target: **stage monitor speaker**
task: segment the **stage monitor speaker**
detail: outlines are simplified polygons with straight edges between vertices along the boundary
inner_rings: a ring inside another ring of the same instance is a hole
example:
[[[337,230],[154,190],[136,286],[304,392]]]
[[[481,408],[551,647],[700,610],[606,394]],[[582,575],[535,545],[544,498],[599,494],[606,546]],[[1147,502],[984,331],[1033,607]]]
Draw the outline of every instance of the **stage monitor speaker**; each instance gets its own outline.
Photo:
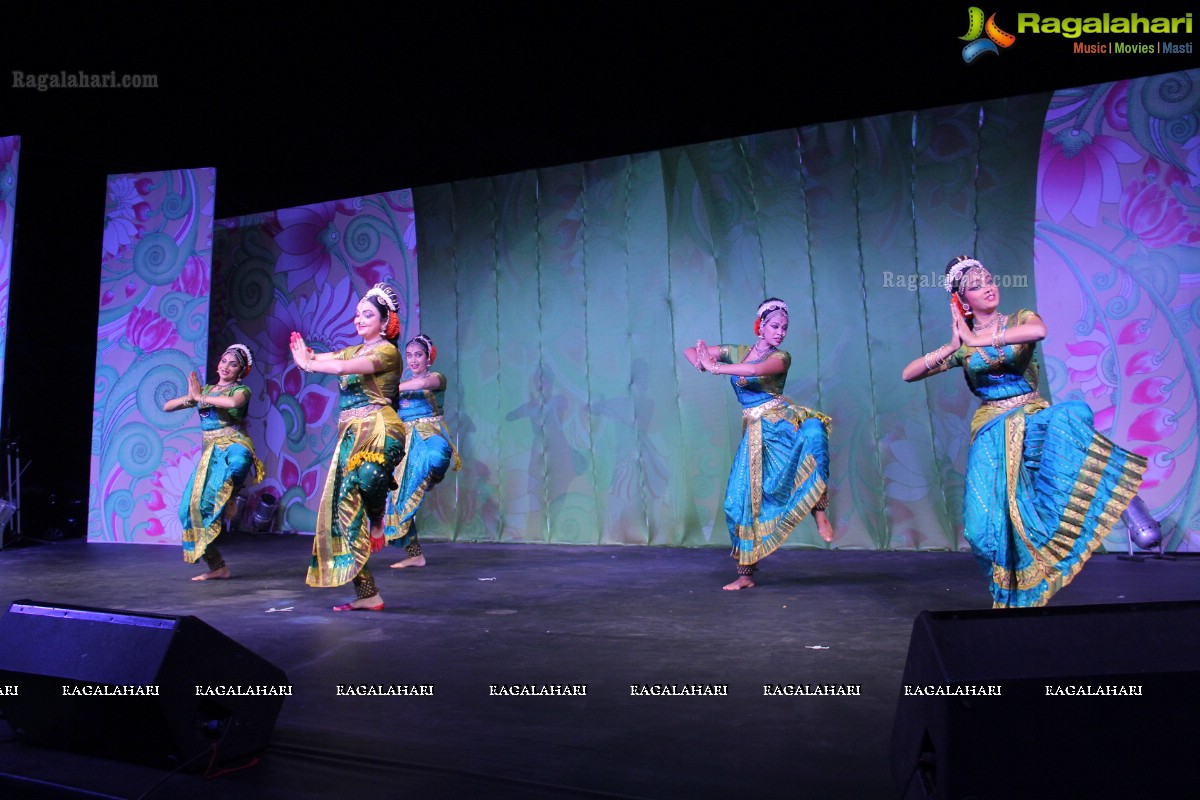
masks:
[[[1196,796],[1200,773],[1189,752],[1195,740],[1197,697],[1200,686],[1200,601],[1001,610],[921,613],[915,620],[892,734],[891,771],[901,798],[952,800],[1038,796],[1108,798]]]
[[[171,616],[24,601],[15,602],[0,620],[0,710],[18,738],[26,743],[167,768],[204,768],[210,763],[248,756],[266,747],[284,698],[290,691],[284,672],[193,616]]]

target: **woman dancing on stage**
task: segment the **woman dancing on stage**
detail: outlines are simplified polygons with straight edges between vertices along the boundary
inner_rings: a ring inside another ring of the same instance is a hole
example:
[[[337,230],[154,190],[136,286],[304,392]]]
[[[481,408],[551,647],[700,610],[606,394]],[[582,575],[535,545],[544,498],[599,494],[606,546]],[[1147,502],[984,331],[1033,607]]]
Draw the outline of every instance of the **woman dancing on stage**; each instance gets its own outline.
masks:
[[[740,345],[708,346],[702,341],[684,351],[685,358],[699,370],[727,376],[743,409],[743,437],[735,456],[727,487],[724,506],[739,577],[722,588],[732,591],[753,587],[757,563],[778,548],[806,515],[812,512],[822,539],[831,543],[834,532],[826,514],[829,465],[828,444],[830,417],[799,405],[782,395],[791,359],[789,353],[778,349],[788,331],[788,306],[781,300],[772,297],[759,305],[754,328],[759,340],[751,347]]]
[[[292,333],[291,351],[296,365],[308,372],[338,375],[340,391],[337,441],[320,502],[312,557],[306,580],[309,586],[334,587],[353,581],[356,599],[333,607],[334,611],[383,611],[384,602],[367,567],[369,556],[385,545],[383,519],[388,491],[394,485],[393,474],[403,454],[404,429],[393,407],[401,371],[399,352],[393,342],[399,334],[398,299],[391,287],[379,282],[358,302],[354,324],[364,343],[333,353],[314,354],[297,332]]]
[[[903,379],[911,382],[961,366],[970,390],[983,401],[972,421],[964,497],[964,535],[989,579],[994,607],[1043,605],[1075,576],[1136,495],[1147,460],[1117,446],[1095,430],[1091,408],[1079,400],[1052,405],[1038,395],[1038,368],[1034,358],[1036,343],[1046,337],[1046,327],[1036,312],[1022,309],[1008,316],[999,312],[1000,294],[989,271],[978,260],[964,255],[953,258],[947,268],[947,290],[951,293],[952,319],[950,342],[913,361],[903,370]]]
[[[429,369],[436,358],[436,348],[428,336],[419,334],[408,342],[404,353],[410,377],[400,383],[398,413],[405,430],[404,456],[397,470],[398,488],[389,495],[385,524],[386,537],[389,543],[404,547],[407,557],[391,565],[392,568],[422,567],[427,564],[419,542],[415,516],[428,490],[442,480],[452,460],[456,471],[461,465],[441,415],[447,380],[444,375]]]
[[[241,381],[249,372],[253,363],[251,351],[243,344],[232,344],[223,354],[217,365],[218,383],[201,386],[197,373],[188,375],[188,395],[166,401],[163,409],[168,412],[198,407],[203,439],[203,448],[200,459],[181,499],[182,545],[185,562],[194,563],[202,557],[209,571],[191,579],[195,581],[230,578],[231,572],[214,543],[236,505],[232,501],[246,481],[252,467],[256,471],[251,483],[263,478],[263,466],[255,456],[252,443],[243,429],[251,392]]]

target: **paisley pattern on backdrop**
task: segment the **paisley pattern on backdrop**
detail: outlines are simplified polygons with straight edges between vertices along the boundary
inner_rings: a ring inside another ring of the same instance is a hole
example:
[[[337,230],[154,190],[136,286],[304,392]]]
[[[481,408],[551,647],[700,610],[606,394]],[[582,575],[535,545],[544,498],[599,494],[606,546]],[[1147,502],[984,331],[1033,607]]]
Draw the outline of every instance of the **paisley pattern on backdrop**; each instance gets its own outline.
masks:
[[[10,292],[11,264],[15,223],[15,214],[20,145],[20,136],[0,136],[0,401],[3,394],[8,327],[7,322]],[[0,419],[3,419],[2,409],[0,405]]]
[[[1054,398],[1081,398],[1094,409],[1097,429],[1150,460],[1141,494],[1161,526],[1170,550],[1200,551],[1200,477],[1196,470],[1200,392],[1200,69],[1058,91],[1053,98],[1045,119],[1039,168],[1035,255],[1040,310],[1052,333],[1043,348]],[[1127,547],[1121,528],[1105,542],[1111,550]]]
[[[278,499],[277,529],[307,532],[315,530],[316,502],[325,480],[337,431],[338,385],[336,377],[305,373],[294,366],[289,353],[290,332],[299,330],[317,351],[335,351],[360,342],[353,324],[356,304],[369,287],[383,280],[393,285],[400,299],[401,351],[405,340],[419,331],[416,232],[411,189],[378,194],[216,221],[210,348],[216,353],[231,341],[243,341],[255,351],[257,363],[245,382],[253,394],[246,428],[265,467],[266,479],[248,490],[248,507],[253,509],[264,491]]]
[[[1050,399],[1085,398],[1103,432],[1151,459],[1144,493],[1176,550],[1197,547],[1197,324],[1198,75],[1190,71],[1061,92],[829,123],[635,155],[327,203],[223,221],[216,231],[211,321],[189,302],[208,292],[204,247],[175,262],[155,254],[186,238],[187,208],[211,209],[211,181],[185,192],[178,172],[170,197],[155,199],[161,180],[111,180],[105,234],[93,484],[110,493],[88,523],[110,541],[149,541],[173,535],[132,507],[155,508],[190,471],[196,452],[184,444],[196,426],[158,421],[151,398],[133,391],[160,375],[173,393],[187,368],[205,371],[205,349],[241,339],[255,348],[261,367],[252,374],[251,434],[269,461],[263,488],[281,496],[282,528],[312,530],[312,508],[332,446],[335,387],[295,371],[287,357],[288,332],[300,329],[322,350],[351,343],[353,306],[366,285],[389,279],[404,299],[405,335],[417,331],[416,237],[420,237],[426,332],[438,343],[448,380],[447,423],[457,434],[464,469],[428,503],[421,527],[432,539],[724,546],[721,504],[725,476],[740,430],[726,396],[693,370],[679,369],[679,350],[695,341],[750,342],[750,311],[765,295],[780,295],[792,305],[789,395],[834,417],[830,493],[838,547],[884,549],[967,549],[961,535],[963,476],[973,398],[953,379],[900,384],[902,365],[946,340],[949,316],[940,274],[949,255],[969,251],[988,263],[1004,287],[1006,307],[1038,308],[1052,330],[1043,352]],[[788,546],[824,546],[804,525]],[[127,356],[130,366],[107,367],[110,354]]]
[[[177,513],[179,495],[191,474],[200,448],[200,429],[194,414],[163,412],[164,401],[185,394],[189,371],[206,372],[215,169],[198,169],[108,176],[102,241],[100,301],[91,453],[88,541],[179,544],[181,531]]]

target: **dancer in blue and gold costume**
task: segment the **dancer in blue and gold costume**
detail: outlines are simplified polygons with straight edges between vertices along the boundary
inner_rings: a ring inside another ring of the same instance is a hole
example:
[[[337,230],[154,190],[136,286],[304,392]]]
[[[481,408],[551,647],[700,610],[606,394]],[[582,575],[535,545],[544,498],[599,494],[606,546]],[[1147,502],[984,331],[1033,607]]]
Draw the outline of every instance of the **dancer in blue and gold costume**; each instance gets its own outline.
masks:
[[[423,567],[426,563],[417,534],[416,513],[429,489],[443,479],[452,461],[456,470],[460,469],[460,461],[442,417],[446,380],[444,375],[430,369],[436,358],[436,347],[428,336],[420,333],[406,344],[405,357],[408,369],[407,376],[398,387],[398,414],[405,429],[405,446],[404,457],[396,471],[398,488],[390,494],[385,519],[385,531],[388,542],[405,548],[406,558],[393,564],[391,568]]]
[[[235,507],[234,499],[253,469],[252,483],[263,478],[263,466],[255,456],[253,446],[244,428],[251,392],[241,381],[254,364],[251,352],[244,344],[233,344],[225,351],[217,365],[218,383],[201,386],[196,372],[188,376],[189,395],[166,401],[164,411],[198,408],[201,421],[203,448],[200,459],[181,499],[182,544],[184,559],[190,564],[202,558],[209,570],[191,580],[227,579],[232,575],[214,542],[224,528],[226,519]]]
[[[753,587],[758,562],[780,547],[800,521],[812,512],[822,539],[831,543],[834,533],[826,513],[829,466],[828,440],[831,418],[796,403],[782,395],[792,357],[779,347],[788,331],[788,306],[781,300],[771,297],[758,307],[754,329],[759,338],[753,346],[735,345],[708,346],[702,341],[684,351],[685,358],[700,371],[729,376],[735,394],[743,409],[743,435],[730,472],[724,507],[737,565],[737,580],[722,587],[731,591]]]
[[[999,312],[1000,292],[988,270],[977,260],[964,255],[953,258],[947,268],[947,287],[952,299],[951,341],[907,365],[902,376],[908,382],[962,366],[969,388],[982,402],[972,421],[964,501],[964,535],[989,579],[994,607],[1041,606],[1072,580],[1109,532],[1138,491],[1146,465],[1146,459],[1117,446],[1095,430],[1091,408],[1079,400],[1052,405],[1039,395],[1035,345],[1046,336],[1046,326],[1034,311],[1022,309],[1008,316]]]
[[[393,406],[401,373],[400,355],[393,341],[399,336],[398,299],[392,287],[380,282],[368,291],[356,307],[355,326],[364,343],[333,353],[313,354],[299,333],[293,332],[291,346],[294,362],[305,371],[339,376],[340,395],[337,439],[318,512],[312,555],[306,581],[312,587],[334,587],[353,581],[356,599],[333,607],[334,611],[382,611],[385,606],[366,563],[372,553],[385,545],[383,519],[388,492],[394,485],[393,474],[403,455],[404,430]]]

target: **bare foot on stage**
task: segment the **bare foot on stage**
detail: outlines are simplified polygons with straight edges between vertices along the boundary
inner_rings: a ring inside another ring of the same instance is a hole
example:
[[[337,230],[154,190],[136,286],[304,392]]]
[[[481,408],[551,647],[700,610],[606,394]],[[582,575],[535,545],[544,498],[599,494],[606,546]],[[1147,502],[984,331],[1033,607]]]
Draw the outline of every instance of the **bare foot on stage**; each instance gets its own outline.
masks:
[[[813,515],[817,525],[820,537],[827,543],[832,543],[834,536],[834,531],[826,513],[820,510],[816,510]]]
[[[420,556],[406,558],[401,561],[392,564],[390,568],[401,569],[411,567],[423,567],[426,565],[426,561],[423,555],[418,555]]]
[[[755,585],[754,581],[748,576],[743,575],[738,577],[737,580],[722,587],[725,591],[734,591],[754,587]]]
[[[228,579],[232,576],[228,566],[223,566],[217,569],[194,577],[190,580],[197,581]]]
[[[357,598],[349,603],[339,605],[333,607],[332,611],[381,611],[385,608],[384,603],[380,595],[377,594],[368,598]]]

